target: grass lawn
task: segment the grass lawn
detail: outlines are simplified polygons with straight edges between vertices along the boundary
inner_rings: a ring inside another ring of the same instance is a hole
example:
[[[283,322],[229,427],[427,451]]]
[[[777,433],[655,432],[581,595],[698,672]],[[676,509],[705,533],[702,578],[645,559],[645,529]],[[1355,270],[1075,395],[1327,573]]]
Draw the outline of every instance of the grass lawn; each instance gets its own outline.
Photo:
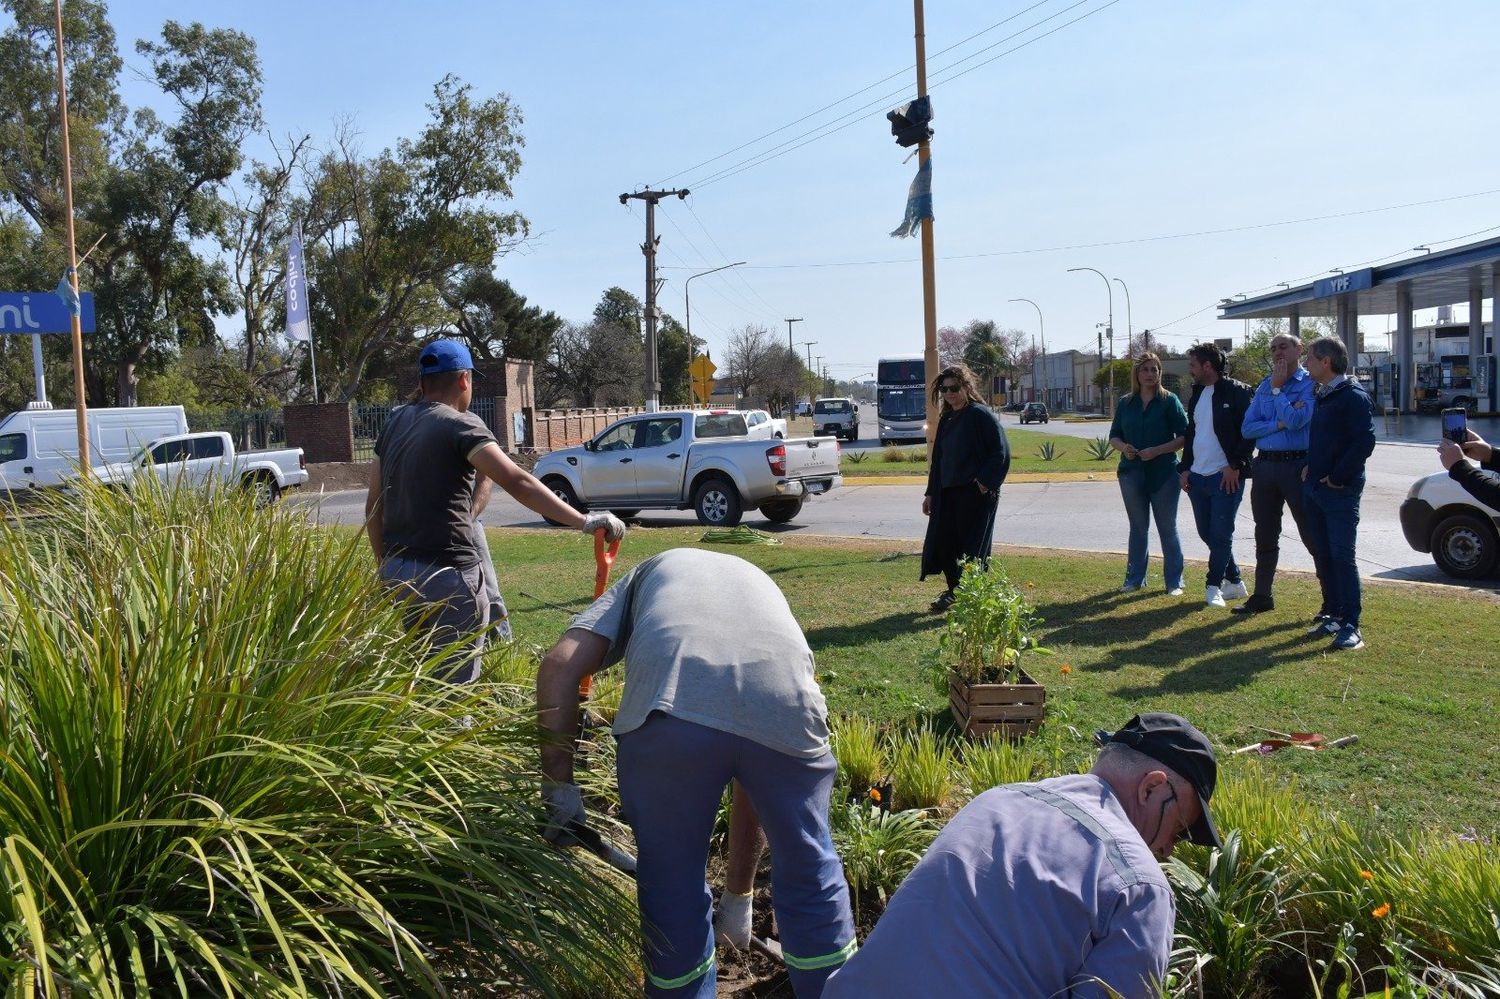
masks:
[[[1315,581],[1293,573],[1277,583],[1278,610],[1249,619],[1205,608],[1195,596],[1119,595],[1122,557],[1007,550],[997,557],[1012,579],[1023,583],[1045,621],[1045,641],[1057,654],[1030,660],[1031,672],[1048,686],[1050,717],[1077,730],[1080,759],[1088,732],[1118,725],[1140,710],[1172,710],[1191,718],[1220,748],[1224,765],[1294,777],[1307,793],[1331,809],[1385,823],[1500,832],[1500,699],[1493,672],[1498,600],[1495,595],[1399,584],[1365,584],[1365,650],[1334,655],[1301,633],[1317,602]],[[919,585],[914,546],[903,541],[837,542],[790,537],[782,547],[722,546],[764,568],[783,589],[818,658],[820,677],[832,711],[860,713],[882,723],[927,721],[951,729],[945,698],[931,682],[931,659],[942,621],[925,609],[940,588],[933,579]],[[546,648],[561,634],[569,615],[539,601],[583,609],[592,595],[593,570],[590,539],[568,532],[491,530],[492,548],[516,633],[522,640]],[[1228,750],[1261,740],[1269,730],[1321,732],[1330,739],[1357,733],[1356,747],[1318,752],[1288,749],[1268,757],[1228,756]],[[615,574],[664,548],[697,544],[702,528],[634,529],[626,538]]]
[[[1119,455],[1114,453],[1105,461],[1094,459],[1087,450],[1089,440],[1030,429],[1008,426],[1006,432],[1012,455],[1011,473],[1094,473],[1113,478]],[[887,462],[884,450],[872,449],[863,461],[851,461],[851,452],[845,452],[841,464],[842,474],[847,477],[894,475],[926,475],[928,466],[924,453],[920,461]],[[1057,456],[1051,461],[1044,460],[1039,453],[1041,446],[1049,442],[1055,446]],[[925,447],[914,445],[899,446],[902,452],[908,454],[925,452]],[[1106,436],[1109,427],[1106,423],[1101,428],[1099,436]]]

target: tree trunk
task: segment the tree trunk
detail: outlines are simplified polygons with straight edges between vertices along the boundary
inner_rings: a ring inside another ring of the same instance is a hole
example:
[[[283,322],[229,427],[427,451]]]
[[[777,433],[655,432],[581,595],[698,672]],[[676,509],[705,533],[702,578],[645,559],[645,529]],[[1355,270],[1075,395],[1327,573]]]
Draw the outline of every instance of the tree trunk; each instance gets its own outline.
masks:
[[[137,405],[137,393],[138,379],[135,374],[136,361],[122,358],[117,364],[116,379],[116,405],[122,407],[133,406]]]

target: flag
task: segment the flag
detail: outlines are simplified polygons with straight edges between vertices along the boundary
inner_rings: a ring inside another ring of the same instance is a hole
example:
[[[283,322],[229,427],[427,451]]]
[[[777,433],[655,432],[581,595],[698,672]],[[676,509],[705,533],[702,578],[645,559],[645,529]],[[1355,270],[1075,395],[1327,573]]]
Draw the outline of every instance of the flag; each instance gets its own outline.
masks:
[[[77,293],[74,289],[70,279],[75,272],[73,267],[68,267],[54,291],[64,302],[71,316],[76,317],[81,317],[81,304]]]
[[[307,305],[303,259],[302,240],[299,224],[294,224],[288,254],[286,273],[286,337],[293,342],[310,342],[311,337]]]
[[[901,224],[889,234],[893,237],[907,237],[918,234],[922,220],[933,218],[931,186],[931,157],[927,161],[922,163],[909,189],[904,218]]]

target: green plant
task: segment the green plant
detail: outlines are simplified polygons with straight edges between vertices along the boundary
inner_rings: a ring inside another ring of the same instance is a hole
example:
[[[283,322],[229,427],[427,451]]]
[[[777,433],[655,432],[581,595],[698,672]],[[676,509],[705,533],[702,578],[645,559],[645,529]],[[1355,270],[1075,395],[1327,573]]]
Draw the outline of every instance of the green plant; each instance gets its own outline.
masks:
[[[831,748],[838,763],[841,780],[852,793],[862,793],[879,783],[887,773],[878,731],[872,722],[863,716],[855,714],[841,715],[833,723],[831,729]]]
[[[1026,782],[1032,780],[1039,769],[1039,762],[1029,742],[1014,742],[1001,738],[991,738],[971,742],[965,751],[962,763],[963,775],[969,795],[975,796],[991,788],[1005,784]]]
[[[845,876],[857,905],[860,894],[873,893],[883,901],[896,889],[920,859],[938,831],[937,823],[922,810],[886,812],[867,801],[834,802],[830,811],[830,822],[833,841],[844,867]]]
[[[906,460],[910,463],[923,463],[928,459],[925,447],[916,447],[906,451]]]
[[[888,463],[899,463],[907,460],[905,451],[901,448],[894,445],[887,445],[882,449],[881,460]]]
[[[871,453],[867,450],[852,450],[844,455],[844,460],[854,464],[860,464],[865,462]]]
[[[1114,450],[1107,439],[1103,437],[1095,437],[1086,444],[1087,453],[1095,460],[1102,461],[1107,460],[1114,454]]]
[[[486,984],[544,994],[620,994],[633,984],[632,899],[615,878],[546,845],[537,834],[537,748],[533,712],[505,706],[486,682],[455,688],[429,677],[429,663],[455,650],[434,648],[379,585],[362,538],[319,530],[299,510],[255,511],[247,494],[163,488],[149,477],[126,494],[83,482],[75,493],[43,501],[37,516],[0,526],[0,785],[3,891],[0,895],[0,981],[8,993],[116,997],[143,995],[441,994],[452,986]]]
[[[965,563],[939,644],[940,683],[946,691],[948,668],[954,670],[968,683],[1011,682],[1019,671],[1023,652],[1048,653],[1037,644],[1037,633],[1042,623],[1020,589],[1013,585],[996,563],[985,564],[977,559]]]
[[[955,789],[954,773],[956,761],[951,747],[926,724],[906,731],[893,739],[890,747],[891,777],[894,785],[895,805],[902,809],[926,808],[935,809],[944,806],[952,796]]]
[[[1059,459],[1067,453],[1059,449],[1053,441],[1045,441],[1038,448],[1038,455],[1044,462],[1051,462]]]

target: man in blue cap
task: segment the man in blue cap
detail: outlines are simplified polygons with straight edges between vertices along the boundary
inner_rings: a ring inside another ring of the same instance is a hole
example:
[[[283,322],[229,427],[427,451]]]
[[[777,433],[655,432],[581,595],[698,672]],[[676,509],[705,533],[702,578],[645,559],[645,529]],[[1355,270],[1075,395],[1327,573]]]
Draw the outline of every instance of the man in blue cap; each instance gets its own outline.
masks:
[[[1102,749],[1090,773],[993,788],[977,796],[946,827],[896,893],[863,947],[828,981],[825,998],[982,995],[1155,998],[1167,970],[1176,908],[1160,863],[1181,839],[1216,848],[1221,843],[1208,811],[1217,771],[1213,749],[1200,731],[1178,715],[1145,712],[1114,733],[1099,732]]]
[[[603,529],[611,542],[624,534],[625,524],[607,511],[585,514],[573,509],[506,456],[483,421],[469,410],[474,376],[472,356],[465,345],[445,338],[426,345],[419,355],[421,399],[394,411],[377,439],[365,509],[367,531],[383,580],[415,600],[422,614],[433,608],[427,620],[439,644],[450,644],[466,634],[479,636],[470,656],[442,668],[444,678],[457,684],[477,679],[484,632],[489,623],[491,601],[486,597],[482,561],[486,556],[475,540],[473,517],[476,483],[481,475],[495,482],[526,507],[548,519],[590,533]]]

